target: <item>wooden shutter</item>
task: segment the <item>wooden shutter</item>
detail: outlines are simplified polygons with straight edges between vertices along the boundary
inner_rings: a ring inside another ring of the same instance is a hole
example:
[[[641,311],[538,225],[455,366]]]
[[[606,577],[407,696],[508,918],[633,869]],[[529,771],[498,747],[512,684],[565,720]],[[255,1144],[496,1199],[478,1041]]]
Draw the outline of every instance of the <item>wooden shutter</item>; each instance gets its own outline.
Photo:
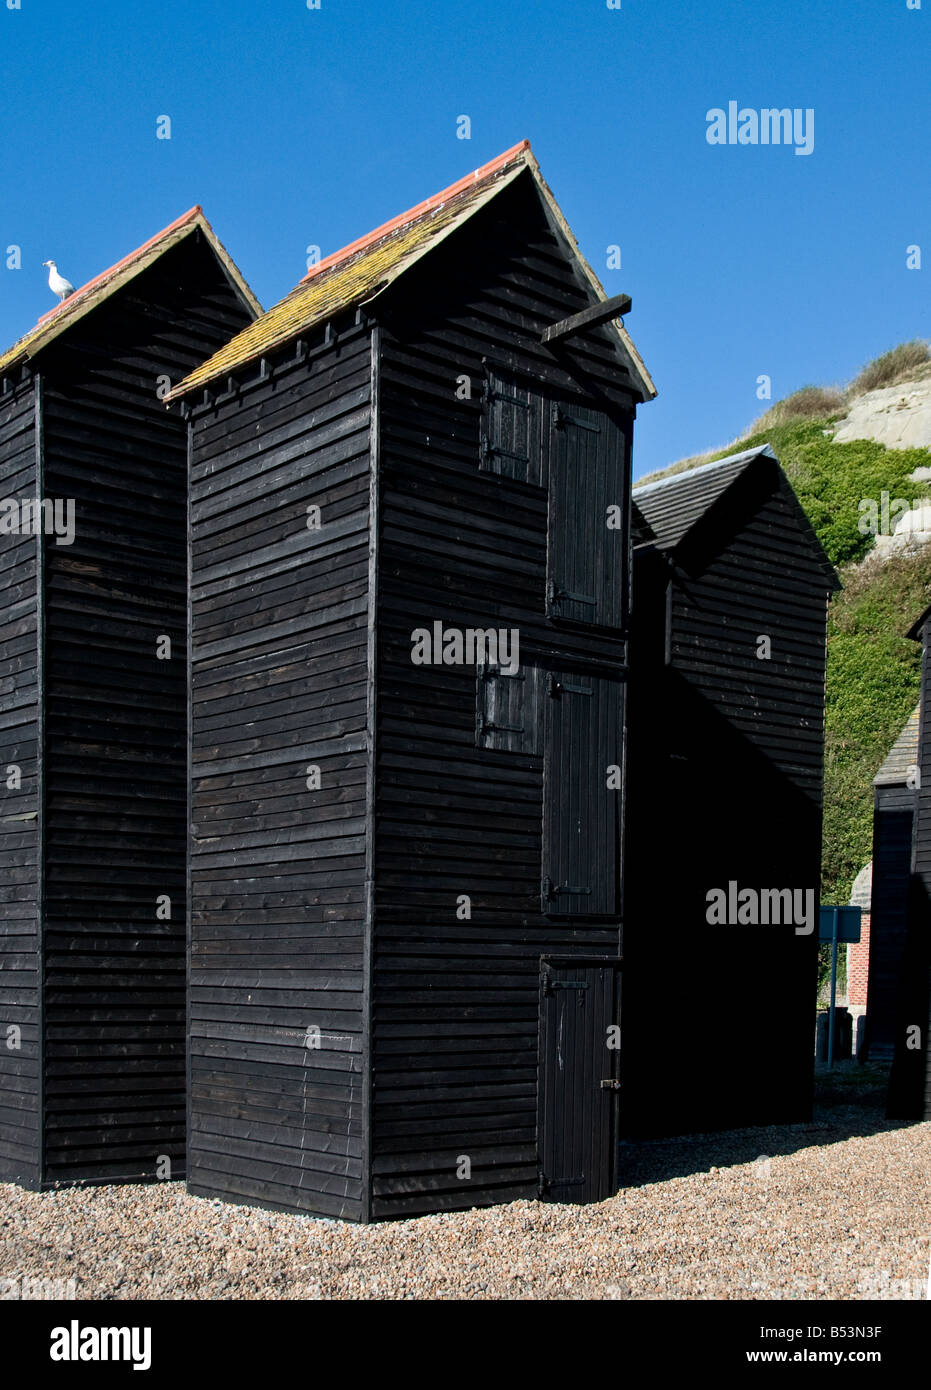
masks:
[[[578,916],[617,915],[619,908],[619,874],[621,791],[609,788],[609,768],[621,766],[623,742],[623,690],[620,682],[611,678],[567,673],[548,673],[545,698],[544,825],[542,883],[543,910],[550,914]]]
[[[604,413],[581,406],[552,403],[550,414],[550,480],[546,609],[548,617],[613,628],[623,627],[626,623],[629,507],[626,438],[620,425]],[[608,529],[608,508],[619,506],[623,524],[617,529]]]
[[[524,666],[511,675],[495,665],[478,666],[477,680],[476,739],[478,746],[503,751],[540,754],[542,745],[540,695],[542,673],[539,667]]]
[[[481,464],[482,468],[506,477],[539,485],[541,481],[541,459],[543,402],[540,393],[499,373],[491,372],[487,381]]]

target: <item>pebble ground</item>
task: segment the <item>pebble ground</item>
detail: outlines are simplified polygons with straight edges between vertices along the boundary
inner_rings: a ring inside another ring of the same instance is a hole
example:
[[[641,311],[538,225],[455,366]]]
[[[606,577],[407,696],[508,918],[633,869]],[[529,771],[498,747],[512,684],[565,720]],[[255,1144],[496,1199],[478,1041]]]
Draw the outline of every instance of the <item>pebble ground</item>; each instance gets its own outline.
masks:
[[[625,1186],[614,1198],[587,1207],[548,1205],[532,1201],[367,1227],[258,1210],[189,1196],[181,1183],[69,1189],[39,1194],[0,1184],[0,1298],[52,1296],[94,1300],[123,1299],[689,1299],[925,1299],[931,1238],[931,1122],[890,1128],[878,1109],[858,1104],[818,1112],[816,1124],[765,1128],[621,1147]]]

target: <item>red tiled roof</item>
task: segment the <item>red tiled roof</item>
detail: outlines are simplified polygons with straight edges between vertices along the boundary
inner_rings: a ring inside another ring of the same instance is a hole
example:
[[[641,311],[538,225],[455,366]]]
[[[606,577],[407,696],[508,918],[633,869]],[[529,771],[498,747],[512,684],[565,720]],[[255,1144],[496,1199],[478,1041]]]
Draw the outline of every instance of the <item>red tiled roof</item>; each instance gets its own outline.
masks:
[[[104,300],[111,292],[136,275],[197,227],[201,228],[243,299],[257,316],[262,312],[261,306],[217,238],[199,205],[196,205],[122,259],[84,284],[63,301],[41,316],[33,328],[4,353],[0,353],[0,371],[14,363],[34,356],[39,350]]]
[[[507,166],[525,151],[530,151],[530,141],[525,139],[492,160],[452,184],[445,189],[385,223],[362,237],[324,258],[310,269],[300,282],[304,284],[356,254],[374,245],[384,238],[437,209],[453,198]]]
[[[62,302],[37,319],[37,327],[47,324],[52,318],[66,311],[75,309],[82,298],[107,282],[122,270],[131,266],[164,239],[202,214],[201,205],[196,205],[187,212],[114,265],[97,275],[70,295]]]
[[[165,399],[171,401],[237,370],[294,340],[300,334],[350,308],[368,303],[515,179],[529,173],[596,300],[605,300],[606,293],[586,260],[542,176],[528,140],[523,140],[465,177],[328,256],[309,269],[294,288],[262,316],[242,330],[173,389]],[[646,399],[657,394],[649,374],[621,323],[611,325]]]

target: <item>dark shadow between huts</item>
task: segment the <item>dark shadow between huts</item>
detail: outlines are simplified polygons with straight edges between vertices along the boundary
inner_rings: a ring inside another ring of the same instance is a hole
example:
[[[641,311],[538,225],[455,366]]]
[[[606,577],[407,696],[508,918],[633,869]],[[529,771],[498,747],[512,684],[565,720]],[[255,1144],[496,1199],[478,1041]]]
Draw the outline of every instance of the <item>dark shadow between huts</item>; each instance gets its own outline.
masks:
[[[619,1150],[619,1188],[642,1186],[717,1168],[727,1168],[792,1154],[808,1148],[827,1146],[908,1127],[913,1121],[890,1119],[886,1113],[886,1092],[889,1076],[889,1066],[863,1065],[852,1059],[837,1064],[832,1072],[819,1065],[815,1079],[815,1103],[812,1121],[804,1123],[760,1126],[719,1132],[672,1136],[663,1139],[621,1142]]]

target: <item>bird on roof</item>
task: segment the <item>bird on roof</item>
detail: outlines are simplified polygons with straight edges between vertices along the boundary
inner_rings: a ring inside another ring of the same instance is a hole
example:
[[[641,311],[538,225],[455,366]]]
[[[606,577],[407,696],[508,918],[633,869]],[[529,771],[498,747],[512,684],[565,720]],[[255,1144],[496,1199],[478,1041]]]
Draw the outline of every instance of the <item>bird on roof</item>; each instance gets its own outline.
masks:
[[[48,284],[50,288],[58,297],[60,302],[64,302],[67,297],[75,292],[75,287],[58,272],[56,262],[52,260],[47,260],[42,264],[49,268]]]

